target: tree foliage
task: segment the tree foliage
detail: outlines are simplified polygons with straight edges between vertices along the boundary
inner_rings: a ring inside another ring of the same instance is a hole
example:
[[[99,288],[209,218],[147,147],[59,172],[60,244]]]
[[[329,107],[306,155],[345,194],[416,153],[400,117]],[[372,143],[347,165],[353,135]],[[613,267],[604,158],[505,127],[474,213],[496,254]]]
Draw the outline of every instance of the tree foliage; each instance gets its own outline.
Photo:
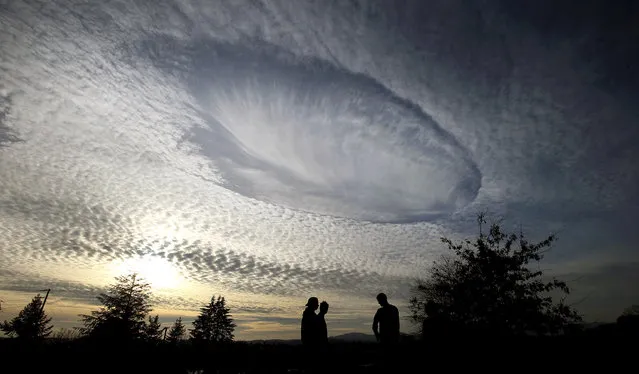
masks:
[[[428,277],[417,282],[413,289],[414,295],[410,303],[413,320],[426,328],[433,319],[450,327],[464,330],[477,329],[494,333],[510,335],[521,335],[529,333],[546,334],[560,333],[566,326],[581,321],[580,315],[564,302],[569,289],[566,283],[558,280],[544,281],[542,271],[530,269],[530,262],[539,262],[555,239],[552,235],[538,243],[530,243],[523,234],[506,234],[498,223],[492,223],[487,234],[482,233],[482,224],[486,223],[483,214],[478,219],[480,230],[479,235],[474,241],[468,240],[456,243],[446,238],[441,238],[453,255],[435,263]],[[564,294],[558,302],[553,302],[552,292]]]
[[[148,316],[148,322],[145,327],[144,332],[145,338],[149,341],[156,342],[162,339],[162,332],[163,330],[160,322],[159,321],[159,314],[154,316]]]
[[[616,321],[619,327],[627,332],[631,333],[635,333],[639,332],[639,305],[632,305],[624,310],[622,314],[618,317]]]
[[[624,310],[622,314],[622,316],[634,316],[639,317],[639,305],[632,305]]]
[[[220,343],[233,341],[234,337],[233,333],[236,326],[233,322],[230,313],[230,309],[226,306],[224,297],[218,295],[217,299],[213,296],[210,303],[200,309],[200,313],[193,323],[193,328],[190,333],[192,339],[199,342]]]
[[[109,287],[107,293],[101,293],[97,298],[103,306],[98,311],[92,311],[90,315],[81,315],[84,327],[79,330],[84,335],[105,338],[125,339],[142,338],[146,336],[146,328],[145,319],[151,310],[150,299],[151,295],[150,285],[139,278],[136,273],[124,276],[116,277],[116,282]]]
[[[185,338],[186,333],[186,329],[183,323],[182,324],[182,319],[183,318],[179,317],[168,331],[168,338],[169,342],[175,343]]]
[[[78,338],[79,337],[78,330],[76,329],[61,328],[53,333],[51,337],[52,338],[59,341],[71,341]]]
[[[11,337],[16,336],[23,339],[39,339],[47,337],[51,334],[52,327],[51,323],[51,318],[46,315],[43,308],[43,298],[38,294],[19,312],[18,316],[14,317],[11,321],[5,321],[0,325],[0,329]]]

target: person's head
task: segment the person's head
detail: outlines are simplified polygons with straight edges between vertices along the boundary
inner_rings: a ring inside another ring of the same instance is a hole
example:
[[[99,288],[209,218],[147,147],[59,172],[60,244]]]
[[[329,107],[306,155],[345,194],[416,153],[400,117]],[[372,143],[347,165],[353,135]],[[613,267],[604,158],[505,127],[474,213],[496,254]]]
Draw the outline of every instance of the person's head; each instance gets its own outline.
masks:
[[[316,311],[319,305],[319,302],[317,297],[310,297],[307,302],[306,305],[306,307],[314,311],[315,309]]]
[[[326,313],[328,311],[329,305],[326,301],[322,301],[320,304],[319,309],[320,307],[320,312]]]
[[[379,293],[376,298],[378,302],[381,306],[385,306],[389,304],[388,303],[387,296],[383,293]]]

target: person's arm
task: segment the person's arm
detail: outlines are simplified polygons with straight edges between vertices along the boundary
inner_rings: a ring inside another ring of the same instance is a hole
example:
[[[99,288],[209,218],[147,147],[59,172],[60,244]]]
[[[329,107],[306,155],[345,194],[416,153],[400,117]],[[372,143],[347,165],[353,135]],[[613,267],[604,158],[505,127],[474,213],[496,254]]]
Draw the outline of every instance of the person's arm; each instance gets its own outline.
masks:
[[[373,331],[376,339],[379,340],[379,328],[378,330],[379,324],[379,310],[378,310],[375,315],[374,318],[372,328]]]

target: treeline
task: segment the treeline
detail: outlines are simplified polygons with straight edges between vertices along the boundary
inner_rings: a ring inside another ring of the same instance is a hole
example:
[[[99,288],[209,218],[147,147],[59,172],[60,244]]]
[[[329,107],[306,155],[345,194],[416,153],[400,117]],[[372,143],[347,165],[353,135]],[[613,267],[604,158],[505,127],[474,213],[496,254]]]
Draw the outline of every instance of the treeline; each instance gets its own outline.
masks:
[[[116,282],[108,287],[107,292],[100,294],[97,298],[101,305],[99,309],[85,315],[81,315],[82,327],[76,329],[74,333],[67,330],[60,333],[56,337],[65,338],[81,337],[91,339],[98,339],[121,343],[136,340],[148,342],[158,342],[163,341],[174,343],[187,339],[199,343],[227,343],[233,341],[235,325],[224,297],[214,295],[208,304],[202,307],[188,334],[180,316],[170,328],[163,328],[159,321],[159,315],[151,315],[152,309],[150,301],[152,295],[150,285],[133,273],[128,275],[117,277]],[[53,326],[44,309],[44,299],[38,295],[11,320],[0,323],[0,329],[10,337],[15,337],[22,340],[37,341],[51,336]]]
[[[426,276],[415,283],[410,301],[411,320],[419,327],[423,340],[475,335],[508,337],[531,336],[562,336],[581,333],[584,328],[581,314],[566,301],[571,289],[566,282],[556,279],[547,280],[537,264],[557,239],[552,235],[537,243],[529,241],[522,232],[507,233],[499,222],[488,223],[484,214],[478,214],[478,236],[457,243],[447,238],[440,238],[449,251],[426,272]],[[220,343],[233,342],[235,325],[224,298],[213,296],[208,304],[203,306],[188,335],[180,317],[169,329],[161,327],[158,315],[152,316],[150,285],[135,274],[116,277],[116,282],[97,298],[101,305],[99,309],[81,317],[83,326],[76,331],[82,337],[116,340],[179,341],[188,338],[193,341]],[[42,299],[38,294],[12,321],[4,321],[0,327],[8,336],[34,340],[51,336],[51,320],[45,313]],[[608,327],[608,331],[637,331],[639,307],[634,306],[627,309],[618,319],[617,328]]]

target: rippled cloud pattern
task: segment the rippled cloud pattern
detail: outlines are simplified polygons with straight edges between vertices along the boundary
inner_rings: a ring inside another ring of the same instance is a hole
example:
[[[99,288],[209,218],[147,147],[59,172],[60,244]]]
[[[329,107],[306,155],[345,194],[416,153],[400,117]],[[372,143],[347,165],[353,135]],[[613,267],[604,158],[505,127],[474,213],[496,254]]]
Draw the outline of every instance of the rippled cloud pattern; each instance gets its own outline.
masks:
[[[639,149],[637,52],[630,25],[635,9],[622,2],[615,8],[596,1],[576,8],[549,5],[542,1],[515,8],[510,2],[423,1],[254,1],[218,2],[183,0],[92,2],[23,0],[0,3],[0,296],[11,313],[33,292],[50,284],[53,317],[68,324],[121,269],[143,267],[153,279],[168,278],[156,295],[157,308],[167,315],[191,313],[213,293],[224,293],[237,314],[243,339],[259,334],[296,336],[296,319],[307,297],[314,294],[330,301],[336,327],[368,332],[377,292],[385,291],[405,316],[410,284],[444,252],[439,237],[465,238],[476,234],[474,214],[484,210],[535,239],[555,231],[561,241],[545,260],[552,273],[580,280],[573,285],[576,297],[589,296],[582,306],[589,319],[611,319],[639,297],[639,288],[622,286],[639,266],[634,223],[638,218]]]

